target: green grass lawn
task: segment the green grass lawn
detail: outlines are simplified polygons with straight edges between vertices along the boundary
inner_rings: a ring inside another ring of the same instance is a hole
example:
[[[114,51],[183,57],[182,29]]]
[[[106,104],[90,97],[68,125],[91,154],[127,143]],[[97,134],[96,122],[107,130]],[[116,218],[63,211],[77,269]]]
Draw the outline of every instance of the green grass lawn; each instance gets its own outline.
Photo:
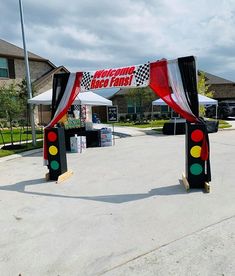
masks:
[[[140,123],[136,122],[138,123],[132,122],[122,122],[114,123],[114,126],[120,126],[133,127],[144,128],[148,128],[153,127],[151,128],[163,127],[164,123],[168,122],[170,120],[152,120],[154,121],[150,121],[146,123]]]
[[[26,128],[22,129],[18,128],[14,128],[13,131],[13,143],[16,142],[23,141],[32,140],[32,136],[30,127],[28,130]],[[0,145],[5,144],[11,143],[11,133],[10,129],[2,129],[4,130],[0,130]],[[43,137],[43,132],[41,129],[37,129],[36,132],[36,139],[42,139]]]
[[[43,143],[42,141],[38,141],[38,140],[42,140],[43,136],[43,133],[41,129],[37,129],[36,132],[36,139],[37,141],[36,146],[33,146],[31,141],[32,139],[31,129],[29,127],[28,129],[24,128],[25,129],[18,128],[14,128],[13,131],[13,144],[21,143],[22,148],[18,149],[0,149],[0,157],[2,157],[26,151],[42,147]],[[10,144],[11,142],[11,133],[10,129],[1,129],[0,138],[0,146],[3,146],[5,142],[5,144]],[[25,142],[28,141],[27,143]]]
[[[36,144],[36,146],[33,146],[32,143],[25,144],[25,146],[21,149],[10,150],[6,150],[0,149],[0,158],[6,156],[19,153],[30,150],[40,148],[42,148],[43,144],[43,141],[38,141]]]
[[[114,124],[114,126],[124,126],[129,127],[146,128],[162,128],[164,124],[165,123],[170,121],[168,120],[153,120],[152,122],[144,123],[125,122],[119,122]],[[228,128],[232,126],[227,122],[223,120],[219,120],[219,128]],[[213,120],[212,118],[211,120]]]
[[[225,128],[229,128],[233,125],[231,125],[227,122],[223,120],[219,120],[219,128],[221,129]]]

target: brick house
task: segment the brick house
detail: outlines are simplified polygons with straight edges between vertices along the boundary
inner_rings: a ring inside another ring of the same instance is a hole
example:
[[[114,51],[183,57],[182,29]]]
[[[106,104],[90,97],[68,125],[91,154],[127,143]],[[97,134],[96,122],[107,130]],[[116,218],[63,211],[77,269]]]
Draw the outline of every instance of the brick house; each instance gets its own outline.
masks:
[[[204,72],[206,80],[206,85],[210,85],[209,90],[214,91],[213,98],[219,101],[224,100],[235,100],[235,82],[216,76],[206,72]],[[135,103],[130,101],[127,96],[128,92],[128,89],[121,89],[116,93],[109,99],[112,100],[113,104],[118,106],[119,116],[126,117],[129,115],[133,116],[133,114],[139,113],[139,107]],[[154,106],[154,114],[162,114],[169,115],[170,111],[169,106]],[[143,111],[145,116],[150,116],[152,110],[151,107],[151,101],[143,106]],[[155,96],[155,99],[159,98]]]
[[[25,72],[24,51],[23,49],[4,40],[0,39],[0,86],[5,84],[9,84],[14,81],[16,83],[20,83],[25,77]],[[70,72],[63,66],[56,67],[52,62],[33,53],[28,52],[29,64],[31,81],[36,91],[36,95],[46,91],[52,87],[53,75],[56,73]],[[43,123],[48,121],[50,117],[50,106],[41,106],[35,108],[35,123]]]
[[[114,105],[118,106],[118,110],[119,118],[122,117],[128,117],[128,115],[139,114],[140,112],[140,105],[127,96],[129,90],[127,89],[121,89],[111,97],[110,96],[110,100],[112,100],[113,104]],[[142,110],[145,116],[149,116],[147,115],[151,114],[152,106],[152,100],[154,100],[158,98],[154,92],[152,92],[153,94],[153,98],[147,102],[145,101],[143,105],[142,106]]]
[[[235,82],[216,76],[206,72],[204,72],[205,74],[206,80],[206,84],[209,85],[210,85],[209,90],[214,91],[213,98],[219,101],[224,100],[235,100]]]

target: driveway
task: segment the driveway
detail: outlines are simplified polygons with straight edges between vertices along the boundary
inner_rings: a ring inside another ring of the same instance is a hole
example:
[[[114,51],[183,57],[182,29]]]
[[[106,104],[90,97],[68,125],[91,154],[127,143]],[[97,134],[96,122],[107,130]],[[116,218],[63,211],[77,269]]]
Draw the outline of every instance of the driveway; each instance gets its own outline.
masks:
[[[155,135],[141,135],[124,139],[116,139],[115,146],[103,148],[89,148],[81,154],[72,153],[67,155],[69,168],[74,174],[66,181],[60,184],[45,181],[46,167],[42,167],[42,152],[20,157],[0,163],[0,275],[51,275],[69,276],[74,275],[215,275],[234,275],[235,243],[235,187],[234,183],[235,153],[235,131],[221,131],[210,135],[212,172],[211,193],[207,194],[199,190],[186,192],[181,182],[181,176],[184,171],[184,135],[171,136]]]
[[[156,134],[156,131],[155,131],[150,128],[141,128],[133,127],[113,126],[109,124],[94,124],[94,128],[99,129],[103,128],[107,128],[107,127],[112,129],[115,137],[116,139],[118,138],[122,138],[139,136],[148,135],[152,135]]]

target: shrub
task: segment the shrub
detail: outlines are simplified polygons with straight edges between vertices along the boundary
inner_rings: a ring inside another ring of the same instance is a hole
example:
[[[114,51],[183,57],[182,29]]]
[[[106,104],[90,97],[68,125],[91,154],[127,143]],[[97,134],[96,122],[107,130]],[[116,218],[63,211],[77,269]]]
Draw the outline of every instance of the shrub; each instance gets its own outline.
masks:
[[[125,117],[124,116],[120,116],[119,119],[120,122],[124,122],[125,121]]]

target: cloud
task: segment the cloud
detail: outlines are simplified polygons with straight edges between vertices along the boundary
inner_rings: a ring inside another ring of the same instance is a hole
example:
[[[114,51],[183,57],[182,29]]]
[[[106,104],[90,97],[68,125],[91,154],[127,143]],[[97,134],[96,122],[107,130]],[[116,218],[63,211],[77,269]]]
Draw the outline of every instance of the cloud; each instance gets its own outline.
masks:
[[[48,1],[44,0],[38,1],[24,0],[25,27],[28,50],[49,59],[57,65],[63,65],[73,71],[115,67],[142,63],[148,61],[160,59],[164,57],[169,59],[188,55],[196,55],[198,59],[198,64],[203,67],[202,69],[211,73],[218,73],[222,76],[235,80],[234,71],[235,27],[235,0],[200,0],[196,1],[178,0],[122,0],[116,1],[104,0],[94,1],[88,0],[72,1],[52,0]],[[8,0],[1,4],[0,30],[2,38],[22,46],[19,14],[18,1]]]

